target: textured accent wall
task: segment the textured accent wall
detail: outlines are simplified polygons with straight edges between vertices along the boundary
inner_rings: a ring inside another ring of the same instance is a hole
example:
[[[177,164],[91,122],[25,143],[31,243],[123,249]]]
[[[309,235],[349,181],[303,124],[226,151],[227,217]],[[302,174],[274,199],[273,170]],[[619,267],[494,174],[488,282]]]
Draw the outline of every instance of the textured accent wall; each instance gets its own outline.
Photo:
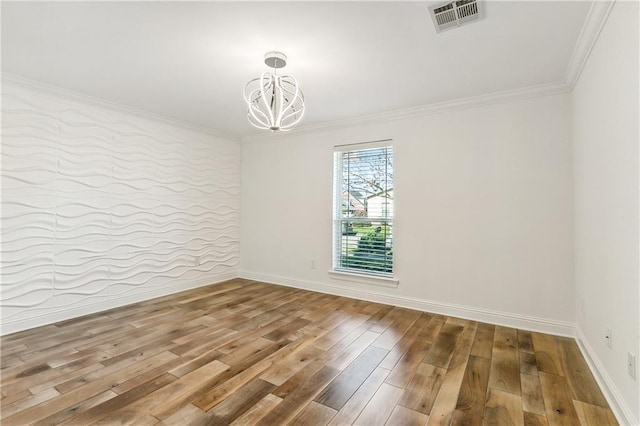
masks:
[[[1,286],[2,330],[3,334],[236,277],[239,257],[240,147],[238,143],[169,123],[77,98],[3,79],[2,96],[2,281]]]

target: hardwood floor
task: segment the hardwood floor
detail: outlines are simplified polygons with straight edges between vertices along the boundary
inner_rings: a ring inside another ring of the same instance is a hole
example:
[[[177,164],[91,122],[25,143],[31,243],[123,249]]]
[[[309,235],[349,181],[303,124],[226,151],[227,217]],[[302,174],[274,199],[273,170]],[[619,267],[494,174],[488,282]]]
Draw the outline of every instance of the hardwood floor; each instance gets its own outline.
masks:
[[[601,425],[618,424],[573,340],[374,303],[238,279],[11,335],[1,338],[1,425],[50,424],[79,425],[97,424],[342,425],[443,425]]]

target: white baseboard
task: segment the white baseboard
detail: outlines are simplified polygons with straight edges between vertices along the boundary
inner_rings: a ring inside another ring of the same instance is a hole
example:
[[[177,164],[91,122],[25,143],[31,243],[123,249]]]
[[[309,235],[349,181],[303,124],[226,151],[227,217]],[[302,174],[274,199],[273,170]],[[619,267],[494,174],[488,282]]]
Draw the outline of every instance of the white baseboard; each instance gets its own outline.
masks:
[[[236,270],[230,272],[217,274],[208,277],[204,279],[192,281],[187,284],[159,287],[145,292],[113,298],[70,308],[64,308],[34,316],[13,321],[5,321],[3,318],[0,328],[0,336],[2,336],[29,329],[75,318],[152,299],[188,290],[195,288],[219,283],[238,277]]]
[[[639,420],[635,418],[630,408],[627,404],[602,363],[592,348],[579,327],[576,327],[576,340],[581,351],[591,371],[618,421],[622,425],[640,425]]]
[[[235,271],[217,275],[212,279],[193,281],[187,285],[163,287],[146,292],[56,311],[24,319],[6,322],[2,321],[0,335],[8,334],[111,309],[208,285],[217,284],[237,277],[258,281],[380,303],[477,321],[563,336],[575,337],[582,353],[617,419],[621,424],[632,425],[640,424],[633,414],[601,362],[585,338],[581,330],[572,323],[501,312],[478,308],[400,296],[391,295],[316,282],[303,281],[291,278],[241,270],[238,274]]]
[[[324,283],[304,281],[291,278],[241,270],[238,275],[243,278],[324,293],[381,303],[444,315],[539,332],[574,338],[575,323],[559,321],[502,312],[479,308],[401,296],[396,296],[368,290],[354,289],[344,286],[336,286]]]
[[[635,417],[603,365],[592,349],[579,328],[573,323],[513,314],[472,307],[386,294],[368,290],[356,289],[322,283],[299,280],[287,277],[252,272],[241,270],[238,275],[243,278],[313,291],[375,302],[478,321],[550,334],[575,338],[581,351],[618,421],[622,425],[638,426],[640,422]]]

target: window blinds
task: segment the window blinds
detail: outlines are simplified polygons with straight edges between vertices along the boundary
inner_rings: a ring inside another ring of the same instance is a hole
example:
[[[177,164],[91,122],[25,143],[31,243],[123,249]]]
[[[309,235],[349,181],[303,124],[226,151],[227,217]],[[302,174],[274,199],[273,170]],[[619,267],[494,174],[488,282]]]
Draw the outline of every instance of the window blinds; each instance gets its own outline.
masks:
[[[393,148],[388,140],[377,143],[336,147],[334,178],[334,270],[389,276],[393,274],[393,219],[394,215],[393,160]]]

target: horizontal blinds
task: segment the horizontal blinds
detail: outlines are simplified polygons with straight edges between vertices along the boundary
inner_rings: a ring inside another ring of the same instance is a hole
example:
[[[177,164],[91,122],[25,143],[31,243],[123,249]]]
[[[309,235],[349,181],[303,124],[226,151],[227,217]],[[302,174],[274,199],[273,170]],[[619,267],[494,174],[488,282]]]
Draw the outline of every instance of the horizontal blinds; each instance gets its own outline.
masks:
[[[392,223],[371,222],[374,231],[371,230],[368,223],[353,223],[347,219],[336,223],[340,230],[340,239],[338,257],[336,264],[336,269],[352,270],[369,273],[391,274],[393,272],[392,237]]]
[[[368,145],[364,148],[336,152],[336,198],[336,206],[334,220],[335,249],[334,268],[359,272],[388,275],[393,272],[393,222],[394,210],[393,187],[393,149],[387,140],[385,145]]]
[[[392,140],[388,139],[383,140],[350,144],[334,145],[334,151],[336,152],[351,151],[362,150],[371,148],[390,147],[392,146]]]

